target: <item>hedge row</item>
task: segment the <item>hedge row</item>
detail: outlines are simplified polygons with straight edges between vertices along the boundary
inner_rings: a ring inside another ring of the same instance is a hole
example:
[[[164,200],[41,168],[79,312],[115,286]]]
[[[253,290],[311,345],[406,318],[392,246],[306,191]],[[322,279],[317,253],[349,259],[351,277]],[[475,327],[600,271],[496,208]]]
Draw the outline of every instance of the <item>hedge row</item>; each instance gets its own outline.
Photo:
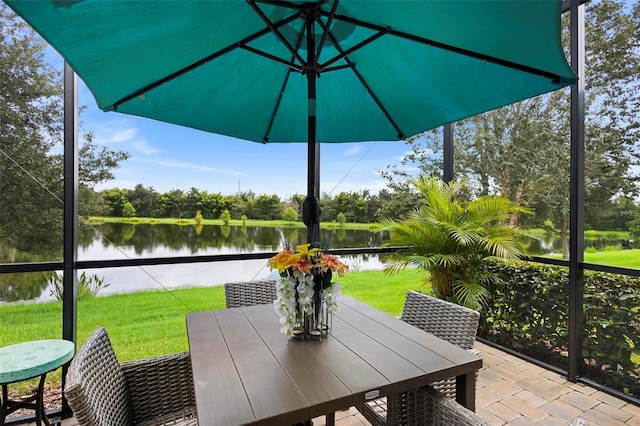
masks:
[[[488,263],[486,267],[499,275],[502,282],[490,285],[490,299],[486,310],[482,312],[479,335],[487,339],[563,369],[567,370],[569,276],[568,268],[527,262],[505,262],[498,261]],[[640,278],[585,270],[584,279],[585,284],[584,303],[585,327],[583,331],[583,357],[582,376],[640,399]]]

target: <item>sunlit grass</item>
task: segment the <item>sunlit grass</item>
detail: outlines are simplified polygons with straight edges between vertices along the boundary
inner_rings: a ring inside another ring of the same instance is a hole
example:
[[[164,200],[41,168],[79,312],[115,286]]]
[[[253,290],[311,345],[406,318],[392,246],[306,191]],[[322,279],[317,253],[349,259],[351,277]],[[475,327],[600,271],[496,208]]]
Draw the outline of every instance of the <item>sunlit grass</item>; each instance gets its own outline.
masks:
[[[640,269],[640,249],[632,249],[628,250],[602,251],[592,253],[594,252],[584,252],[584,261],[589,263],[613,266],[636,269]],[[542,257],[561,258],[561,254],[557,254],[553,255],[545,255]]]
[[[609,251],[605,251],[594,253],[585,253],[584,258],[585,258],[585,262],[599,264],[640,269],[640,249],[631,249],[633,250]]]
[[[124,361],[189,350],[184,315],[193,312],[225,308],[224,288],[219,286],[204,288],[185,288],[168,291],[145,291],[97,297],[78,301],[77,312],[77,341],[80,346],[97,327],[106,327],[119,360]],[[52,339],[60,338],[62,334],[62,302],[55,301],[46,303],[23,303],[0,306],[0,347],[29,340]],[[405,294],[408,289],[420,289],[417,271],[408,270],[392,277],[385,276],[382,271],[349,272],[340,280],[343,294],[350,295],[393,315],[401,314]],[[47,375],[48,386],[61,384],[61,369]],[[11,385],[21,392],[27,392],[38,384],[34,381]]]

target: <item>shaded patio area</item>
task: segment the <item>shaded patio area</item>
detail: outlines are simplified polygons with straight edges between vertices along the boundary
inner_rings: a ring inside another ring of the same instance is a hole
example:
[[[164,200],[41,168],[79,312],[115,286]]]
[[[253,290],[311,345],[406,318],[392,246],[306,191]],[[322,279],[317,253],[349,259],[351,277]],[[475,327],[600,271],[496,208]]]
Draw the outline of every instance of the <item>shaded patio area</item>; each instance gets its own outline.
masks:
[[[569,425],[579,417],[585,421],[580,425],[601,426],[640,425],[640,407],[625,402],[588,386],[570,382],[557,374],[479,342],[474,345],[481,352],[484,364],[478,378],[476,400],[476,412],[491,425],[499,426],[536,425]],[[354,408],[348,411],[336,413],[336,425],[343,426],[370,425]],[[324,419],[315,419],[314,426],[324,425]]]
[[[567,381],[562,376],[477,341],[475,347],[482,353],[484,365],[478,376],[476,403],[476,412],[491,425],[500,426],[535,425],[570,425],[579,418],[584,422],[575,424],[583,426],[640,426],[640,407],[621,400],[588,386]],[[360,426],[369,424],[357,410],[352,409],[336,413],[336,426]],[[63,421],[61,426],[75,426],[74,418]],[[324,417],[314,419],[314,426],[324,426]]]

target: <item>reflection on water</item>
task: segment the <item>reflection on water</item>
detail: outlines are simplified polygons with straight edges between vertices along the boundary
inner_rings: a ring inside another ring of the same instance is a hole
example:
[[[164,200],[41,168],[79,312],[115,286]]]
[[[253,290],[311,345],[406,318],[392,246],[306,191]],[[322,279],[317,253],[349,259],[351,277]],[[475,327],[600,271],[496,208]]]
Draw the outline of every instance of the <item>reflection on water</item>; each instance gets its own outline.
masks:
[[[167,256],[190,254],[243,253],[265,251],[277,251],[285,245],[293,246],[306,242],[306,229],[294,227],[255,227],[208,225],[187,226],[160,224],[127,224],[117,223],[97,225],[89,232],[83,233],[79,241],[79,258],[83,260],[96,259],[105,259],[103,252],[99,252],[98,247],[122,249],[127,257],[150,257]],[[320,239],[322,246],[330,248],[365,247],[373,247],[381,245],[388,237],[387,233],[364,230],[348,230],[337,227],[333,229],[322,229]]]
[[[208,225],[188,226],[161,224],[118,224],[95,225],[93,229],[83,227],[79,236],[78,260],[95,260],[185,256],[279,251],[284,245],[293,246],[306,242],[306,229],[289,227],[253,227]],[[102,289],[100,295],[149,289],[168,289],[186,286],[212,286],[234,281],[245,281],[275,277],[266,265],[266,260],[247,260],[241,261],[149,266],[87,270],[87,274],[95,274],[109,283],[109,287]],[[37,301],[53,300],[47,283],[53,273],[0,274],[0,303],[30,300]],[[364,230],[350,230],[337,227],[331,229],[322,229],[320,238],[323,248],[337,248],[380,247],[388,238],[388,234]],[[539,255],[561,252],[561,240],[552,236],[527,238],[524,242],[530,255]],[[353,255],[341,257],[353,270],[382,269],[385,261],[378,255]],[[587,241],[587,245],[601,246],[621,244],[615,241]]]
[[[292,246],[303,243],[306,238],[306,228],[249,227],[212,225],[202,226],[187,226],[160,224],[101,224],[80,233],[78,245],[78,260],[89,260],[121,259],[262,252],[279,251],[285,244]],[[278,276],[266,266],[266,260],[247,260],[174,265],[110,268],[87,270],[87,274],[95,274],[109,283],[108,287],[101,290],[100,295],[150,289],[168,289],[187,286],[199,286],[206,287],[234,281],[247,281]],[[43,301],[52,300],[51,292],[47,285],[48,277],[41,274],[0,274],[0,302],[11,302],[28,300]],[[321,229],[321,243],[324,248],[379,247],[389,236],[385,234],[366,230],[335,229]],[[382,269],[383,262],[378,255],[351,255],[341,257],[353,270]]]

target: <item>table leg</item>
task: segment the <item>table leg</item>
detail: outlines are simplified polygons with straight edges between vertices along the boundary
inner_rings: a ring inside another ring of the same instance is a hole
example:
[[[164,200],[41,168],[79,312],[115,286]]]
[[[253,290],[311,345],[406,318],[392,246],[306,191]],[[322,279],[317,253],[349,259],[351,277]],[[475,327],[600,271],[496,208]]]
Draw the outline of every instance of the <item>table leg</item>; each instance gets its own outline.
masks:
[[[43,421],[46,426],[51,426],[46,414],[44,404],[44,388],[46,373],[41,376],[39,384],[37,393],[36,406],[36,424],[41,426]]]
[[[46,415],[44,404],[44,388],[46,373],[41,376],[36,394],[19,401],[10,400],[8,396],[8,384],[2,384],[2,400],[0,406],[0,425],[4,425],[7,415],[21,408],[31,409],[35,409],[35,425],[42,426],[43,422],[47,426],[51,426],[51,425]]]
[[[466,374],[462,375],[456,377],[456,401],[470,410],[475,412],[475,401],[476,385],[475,372],[471,372]]]
[[[326,413],[325,421],[325,425],[328,426],[334,426],[335,424],[335,412],[327,414]]]
[[[2,400],[0,406],[0,425],[4,425],[5,423],[5,418],[8,413],[7,414],[8,404],[8,393],[7,384],[2,383]]]

